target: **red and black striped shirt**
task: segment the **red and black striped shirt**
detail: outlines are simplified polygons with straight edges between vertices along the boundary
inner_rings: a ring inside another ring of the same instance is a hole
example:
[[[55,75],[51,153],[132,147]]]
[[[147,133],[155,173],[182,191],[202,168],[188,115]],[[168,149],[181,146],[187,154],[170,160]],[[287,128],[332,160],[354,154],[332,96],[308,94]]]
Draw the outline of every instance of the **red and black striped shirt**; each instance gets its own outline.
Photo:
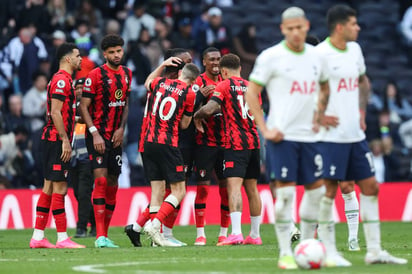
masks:
[[[145,110],[146,122],[146,129],[145,142],[149,142],[170,145],[174,147],[178,147],[179,134],[178,136],[179,124],[183,115],[192,116],[196,96],[190,86],[183,82],[177,79],[169,79],[162,77],[157,77],[152,82],[150,86],[150,94],[147,101]]]
[[[204,129],[204,133],[197,131],[196,134],[196,144],[216,147],[217,146],[222,146],[222,147],[226,146],[227,139],[226,137],[224,120],[221,112],[214,115],[206,119],[207,124],[203,124]],[[200,88],[206,86],[213,85],[217,86],[218,83],[222,81],[220,74],[217,83],[208,77],[205,72],[197,78],[196,83]],[[213,93],[211,93],[205,100],[204,104],[206,104],[208,100],[212,97]]]
[[[94,125],[105,139],[110,140],[116,130],[120,127],[124,110],[130,93],[131,79],[131,72],[126,66],[120,66],[117,71],[113,70],[105,64],[92,70],[88,75],[83,88],[83,96],[92,99],[92,101],[88,109]]]
[[[247,90],[248,85],[248,81],[238,77],[231,77],[218,84],[212,96],[211,100],[214,100],[220,104],[223,114],[225,120],[226,130],[228,137],[228,148],[235,150],[257,149],[260,148],[260,144],[258,134],[254,120],[254,117],[249,113],[249,109],[244,98],[244,94]]]
[[[56,99],[63,102],[61,112],[65,130],[70,142],[72,141],[74,126],[75,122],[76,106],[76,98],[73,86],[72,79],[71,75],[67,72],[63,70],[59,70],[52,78],[47,87],[47,122],[43,129],[42,138],[43,140],[54,141],[61,140],[61,139],[51,117],[51,107],[52,99]]]

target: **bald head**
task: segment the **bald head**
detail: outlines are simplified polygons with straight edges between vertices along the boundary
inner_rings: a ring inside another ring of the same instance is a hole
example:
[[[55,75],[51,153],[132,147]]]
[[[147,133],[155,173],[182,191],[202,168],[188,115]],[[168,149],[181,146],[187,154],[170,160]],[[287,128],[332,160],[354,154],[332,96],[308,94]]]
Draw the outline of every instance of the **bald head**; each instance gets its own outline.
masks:
[[[282,14],[282,23],[284,20],[291,19],[302,18],[306,18],[304,10],[298,7],[288,7]]]

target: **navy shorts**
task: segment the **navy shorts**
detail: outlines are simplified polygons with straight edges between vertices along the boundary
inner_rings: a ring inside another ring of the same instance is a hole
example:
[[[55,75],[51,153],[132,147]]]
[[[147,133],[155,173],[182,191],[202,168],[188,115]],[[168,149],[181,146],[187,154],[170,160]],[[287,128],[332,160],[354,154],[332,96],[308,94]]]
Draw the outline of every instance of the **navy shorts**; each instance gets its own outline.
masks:
[[[352,143],[337,143],[321,142],[320,145],[321,151],[324,161],[324,178],[345,181],[355,180],[356,181],[368,178],[374,176],[375,170],[373,162],[372,154],[365,139],[363,141]]]
[[[323,162],[318,143],[311,143],[288,141],[282,141],[278,143],[267,141],[267,154],[269,155],[270,165],[269,170],[274,173],[275,180],[286,182],[295,182],[302,185],[310,184],[321,178],[323,171]]]

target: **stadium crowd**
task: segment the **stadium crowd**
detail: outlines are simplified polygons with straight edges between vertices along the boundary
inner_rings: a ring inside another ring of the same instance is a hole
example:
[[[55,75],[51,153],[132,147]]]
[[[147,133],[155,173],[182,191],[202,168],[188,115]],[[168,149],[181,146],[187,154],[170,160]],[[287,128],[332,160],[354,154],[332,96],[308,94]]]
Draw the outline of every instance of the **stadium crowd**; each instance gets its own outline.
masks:
[[[205,48],[213,46],[219,49],[222,55],[233,52],[241,57],[242,77],[247,79],[260,49],[257,42],[257,31],[260,22],[243,22],[241,26],[232,24],[225,17],[225,13],[238,5],[252,1],[240,0],[116,0],[1,0],[0,5],[0,95],[0,188],[40,188],[43,182],[40,141],[41,132],[46,120],[46,86],[51,77],[59,68],[55,58],[56,48],[66,41],[74,42],[79,48],[82,56],[82,70],[76,73],[75,79],[82,79],[95,67],[104,63],[104,59],[99,49],[101,38],[107,34],[120,34],[126,43],[124,64],[131,68],[133,78],[129,103],[130,108],[124,146],[128,164],[125,171],[130,171],[130,178],[125,179],[127,185],[145,185],[141,158],[137,150],[140,133],[146,90],[144,83],[148,75],[161,64],[166,51],[172,48],[184,48],[189,50],[195,64],[202,66],[202,53]],[[370,96],[367,111],[367,137],[374,156],[378,182],[406,181],[411,179],[410,165],[412,124],[412,106],[408,98],[399,90],[395,81],[390,81],[384,86],[375,86],[372,78],[373,92]],[[408,1],[394,1],[399,7],[399,12],[402,16],[408,6]],[[268,110],[268,101],[264,93],[262,97],[264,110]],[[260,182],[267,182],[263,166]],[[348,1],[343,1],[357,7],[357,1]],[[406,21],[408,12],[401,26],[408,26]],[[324,1],[311,1],[325,6]],[[280,1],[292,4],[297,1]]]

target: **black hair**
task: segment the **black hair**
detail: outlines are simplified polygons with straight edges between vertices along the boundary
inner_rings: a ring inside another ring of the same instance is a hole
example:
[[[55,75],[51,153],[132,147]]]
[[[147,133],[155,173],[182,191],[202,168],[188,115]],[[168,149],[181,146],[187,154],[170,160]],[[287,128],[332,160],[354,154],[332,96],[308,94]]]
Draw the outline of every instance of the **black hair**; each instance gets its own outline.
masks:
[[[233,69],[234,70],[239,69],[240,65],[240,59],[237,55],[231,53],[224,55],[220,60],[220,67],[223,68]]]
[[[331,34],[333,32],[337,24],[342,24],[346,23],[349,19],[350,17],[355,16],[357,15],[356,11],[347,5],[342,4],[338,4],[330,8],[327,13],[327,23],[329,31]]]
[[[320,43],[320,41],[317,36],[313,35],[309,35],[311,34],[307,35],[306,40],[305,42],[311,45],[315,46]]]
[[[39,70],[35,71],[32,75],[32,80],[33,82],[36,81],[37,78],[41,76],[43,76],[47,79],[48,78],[47,74]]]
[[[72,53],[74,49],[79,49],[77,45],[73,43],[68,43],[66,42],[64,43],[58,47],[56,54],[56,57],[59,62],[60,62],[63,57],[67,55]]]
[[[173,78],[176,78],[179,70],[183,69],[186,63],[184,62],[182,62],[176,66],[167,66],[165,69],[164,73],[170,77],[172,75]],[[164,60],[166,60],[171,57],[177,57],[182,54],[188,52],[188,50],[183,48],[173,48],[168,50],[167,50],[164,56]]]
[[[110,47],[122,46],[124,45],[124,41],[122,37],[118,35],[114,34],[109,34],[105,36],[104,36],[101,42],[101,49],[104,51]]]
[[[210,52],[219,52],[220,54],[220,50],[214,47],[209,47],[205,49],[202,54],[202,58],[204,59],[206,55]]]
[[[21,134],[25,136],[28,136],[29,134],[29,132],[27,128],[21,125],[18,126],[17,126],[13,129],[13,133],[16,135]]]
[[[173,49],[168,49],[165,54],[164,56],[164,60],[166,60],[171,57],[175,57],[179,55],[184,53],[189,52],[189,50],[182,48],[171,48]]]

